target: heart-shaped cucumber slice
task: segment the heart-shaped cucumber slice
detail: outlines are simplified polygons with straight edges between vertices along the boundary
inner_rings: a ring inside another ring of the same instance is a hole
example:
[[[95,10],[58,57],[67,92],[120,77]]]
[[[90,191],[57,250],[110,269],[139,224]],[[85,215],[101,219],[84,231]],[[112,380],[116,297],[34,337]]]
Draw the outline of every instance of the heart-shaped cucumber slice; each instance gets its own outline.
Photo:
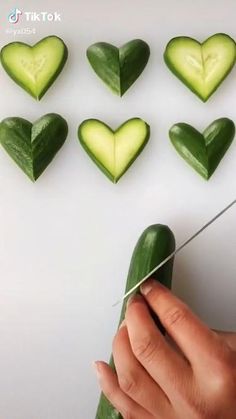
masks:
[[[90,46],[87,50],[87,57],[91,65],[95,72],[112,91],[119,96],[123,96],[124,94],[140,76],[147,64],[150,54],[150,49],[147,43],[142,40],[135,39],[118,48],[108,43],[102,42],[96,43]]]
[[[40,41],[33,46],[30,46],[21,42],[15,42],[8,44],[1,49],[1,61],[4,68],[8,74],[12,79],[32,96],[36,99],[40,100],[61,72],[66,62],[68,55],[67,47],[61,39],[55,36],[49,36]]]
[[[232,38],[225,34],[216,34],[205,40],[201,45],[201,43],[189,37],[177,37],[172,39],[168,44],[165,51],[164,56],[165,61],[170,70],[201,99],[206,102],[226,77],[232,69],[235,63],[236,55],[236,47],[235,42]]]
[[[64,143],[67,137],[68,131],[68,126],[66,121],[58,114],[47,114],[32,124],[32,123],[22,118],[16,117],[5,118],[0,124],[0,142],[10,156],[26,174],[34,182],[42,173],[52,160]]]
[[[117,183],[120,178],[128,169],[144,148],[150,137],[150,126],[140,118],[132,118],[121,125],[118,129],[114,131],[104,123],[96,119],[90,119],[86,120],[79,126],[78,135],[81,144],[91,158],[96,164],[113,183]]]
[[[169,135],[172,143],[180,155],[184,158],[186,162],[194,168],[204,179],[208,180],[214,172],[227,151],[233,140],[235,135],[235,126],[232,120],[225,118],[220,118],[211,123],[202,134],[189,124],[183,123],[178,123],[172,126],[169,132]]]

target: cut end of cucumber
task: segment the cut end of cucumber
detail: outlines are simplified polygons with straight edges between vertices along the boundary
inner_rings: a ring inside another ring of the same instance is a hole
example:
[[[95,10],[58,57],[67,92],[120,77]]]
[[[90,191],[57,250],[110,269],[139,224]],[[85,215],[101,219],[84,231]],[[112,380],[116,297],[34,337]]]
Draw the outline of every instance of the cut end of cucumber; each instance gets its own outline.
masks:
[[[40,41],[32,47],[26,44],[19,42],[14,42],[9,44],[2,48],[1,53],[1,61],[4,68],[12,79],[32,96],[37,100],[40,100],[55,80],[62,70],[67,59],[68,53],[67,47],[61,39],[55,36],[49,36]]]
[[[113,183],[117,183],[120,178],[127,170],[141,152],[148,140],[150,135],[150,128],[141,118],[134,118],[127,121],[118,128],[115,132],[109,127],[101,121],[94,119],[84,121],[79,127],[78,134],[79,139],[82,145],[92,159],[97,165],[107,176]]]

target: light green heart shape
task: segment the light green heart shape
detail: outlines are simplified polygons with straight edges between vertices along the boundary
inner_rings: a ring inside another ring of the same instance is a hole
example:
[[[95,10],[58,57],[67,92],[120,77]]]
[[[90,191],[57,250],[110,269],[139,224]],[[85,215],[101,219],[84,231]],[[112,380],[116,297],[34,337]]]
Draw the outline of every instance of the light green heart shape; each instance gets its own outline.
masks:
[[[201,44],[197,41],[189,37],[177,37],[172,39],[168,44],[165,51],[164,56],[165,61],[170,70],[200,98],[205,102],[213,94],[232,69],[235,63],[236,55],[236,48],[234,40],[226,34],[215,34]]]
[[[117,183],[120,178],[128,169],[142,151],[149,139],[150,135],[150,126],[140,118],[132,118],[121,125],[118,129],[114,131],[108,126],[101,121],[94,119],[88,119],[81,124],[78,131],[78,136],[81,144],[94,162],[113,183]]]
[[[36,99],[40,100],[61,72],[67,60],[68,54],[67,47],[61,39],[55,36],[49,36],[40,41],[33,46],[30,46],[24,43],[19,42],[15,42],[8,44],[1,49],[1,62],[5,70],[12,79],[32,96]]]

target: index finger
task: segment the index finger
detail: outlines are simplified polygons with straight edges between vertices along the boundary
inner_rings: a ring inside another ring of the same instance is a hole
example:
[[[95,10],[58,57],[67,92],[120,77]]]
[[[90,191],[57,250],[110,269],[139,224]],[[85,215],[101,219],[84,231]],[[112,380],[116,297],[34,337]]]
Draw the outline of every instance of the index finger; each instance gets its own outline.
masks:
[[[164,326],[168,333],[177,344],[191,364],[199,364],[199,360],[202,367],[206,368],[212,360],[212,352],[216,353],[222,349],[221,339],[216,333],[209,328],[191,311],[189,307],[176,297],[165,287],[156,281],[152,280],[148,280],[142,285],[141,290],[144,297],[152,309],[158,316],[163,326]]]

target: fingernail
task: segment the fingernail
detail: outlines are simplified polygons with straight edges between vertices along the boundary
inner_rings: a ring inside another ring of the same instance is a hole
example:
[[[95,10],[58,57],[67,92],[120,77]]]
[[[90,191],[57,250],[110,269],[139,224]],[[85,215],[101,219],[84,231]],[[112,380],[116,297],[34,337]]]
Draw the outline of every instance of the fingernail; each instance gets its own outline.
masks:
[[[134,299],[134,295],[133,295],[130,297],[129,298],[127,301],[127,307],[132,303]]]
[[[93,367],[95,371],[97,378],[100,382],[101,378],[101,372],[100,365],[99,361],[95,361],[94,363],[93,361]]]
[[[139,294],[135,294],[133,295],[128,299],[127,303],[127,307],[134,302],[135,302],[140,300],[140,296]]]
[[[120,330],[122,328],[127,325],[126,324],[125,318],[121,323],[119,327]]]
[[[154,285],[154,281],[151,279],[149,280],[148,280],[143,284],[142,284],[140,288],[141,288],[141,293],[146,296],[147,295],[148,295],[151,290],[152,290]]]

